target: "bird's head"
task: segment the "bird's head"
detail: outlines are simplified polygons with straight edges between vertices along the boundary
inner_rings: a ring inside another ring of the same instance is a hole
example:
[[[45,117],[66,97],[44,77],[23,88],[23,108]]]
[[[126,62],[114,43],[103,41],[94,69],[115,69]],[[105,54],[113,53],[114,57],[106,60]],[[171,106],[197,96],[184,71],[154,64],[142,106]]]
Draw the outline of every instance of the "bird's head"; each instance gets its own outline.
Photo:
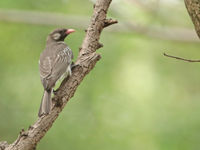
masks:
[[[64,41],[64,39],[71,33],[76,31],[73,29],[55,29],[54,31],[49,34],[48,39],[50,39],[54,41]]]

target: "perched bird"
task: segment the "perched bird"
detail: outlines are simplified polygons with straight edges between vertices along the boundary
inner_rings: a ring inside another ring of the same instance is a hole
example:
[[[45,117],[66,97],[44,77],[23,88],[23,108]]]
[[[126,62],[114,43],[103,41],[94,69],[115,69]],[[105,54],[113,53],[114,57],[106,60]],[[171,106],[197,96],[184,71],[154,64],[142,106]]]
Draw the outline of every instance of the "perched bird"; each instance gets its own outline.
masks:
[[[39,117],[43,115],[44,114],[49,114],[50,110],[51,110],[52,104],[51,96],[53,88],[55,85],[58,79],[59,79],[66,73],[71,76],[71,63],[73,58],[73,54],[71,50],[64,41],[64,39],[71,33],[76,31],[73,29],[56,29],[48,35],[46,43],[46,47],[44,51],[41,53],[39,62],[40,78],[44,88],[44,92],[40,106],[39,112],[38,115]]]

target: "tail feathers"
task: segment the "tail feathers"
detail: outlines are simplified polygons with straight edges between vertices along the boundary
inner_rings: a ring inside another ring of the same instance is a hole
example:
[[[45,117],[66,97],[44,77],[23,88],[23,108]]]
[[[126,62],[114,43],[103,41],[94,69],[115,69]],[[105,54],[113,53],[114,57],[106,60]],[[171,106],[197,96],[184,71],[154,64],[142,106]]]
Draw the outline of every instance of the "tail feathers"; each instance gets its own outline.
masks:
[[[40,107],[38,115],[40,117],[44,114],[49,114],[50,111],[52,106],[51,96],[52,90],[47,90],[49,91],[45,90],[44,91],[44,92],[40,106]]]

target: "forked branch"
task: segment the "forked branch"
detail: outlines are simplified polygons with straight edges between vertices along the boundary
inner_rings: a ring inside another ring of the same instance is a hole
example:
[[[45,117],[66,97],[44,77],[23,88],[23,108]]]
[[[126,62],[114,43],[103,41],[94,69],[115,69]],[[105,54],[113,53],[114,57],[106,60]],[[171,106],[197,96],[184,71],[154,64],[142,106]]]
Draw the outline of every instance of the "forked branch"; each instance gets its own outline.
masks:
[[[35,149],[37,144],[44,136],[51,127],[66,104],[74,94],[77,88],[86,75],[91,71],[97,62],[101,57],[100,55],[96,53],[97,49],[103,46],[103,45],[99,43],[100,35],[104,27],[112,24],[117,22],[115,21],[105,22],[108,9],[110,4],[112,0],[97,0],[94,9],[93,15],[81,47],[79,53],[75,66],[72,71],[72,76],[66,79],[64,79],[60,86],[56,91],[54,98],[53,96],[54,103],[53,107],[49,115],[43,116],[38,119],[27,131],[22,131],[16,140],[16,141],[9,145],[5,142],[0,142],[0,150],[31,150]]]

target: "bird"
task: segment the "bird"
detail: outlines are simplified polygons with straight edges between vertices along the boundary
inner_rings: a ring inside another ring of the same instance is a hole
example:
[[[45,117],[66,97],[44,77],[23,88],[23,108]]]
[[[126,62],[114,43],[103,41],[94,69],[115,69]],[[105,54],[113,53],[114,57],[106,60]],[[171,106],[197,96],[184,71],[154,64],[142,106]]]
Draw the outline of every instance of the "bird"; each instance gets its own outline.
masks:
[[[42,115],[46,115],[50,112],[52,105],[51,95],[52,95],[53,88],[58,80],[65,74],[71,76],[71,65],[73,57],[73,53],[72,51],[64,41],[67,36],[76,31],[73,29],[58,28],[60,29],[56,29],[49,34],[46,41],[46,46],[44,50],[40,55],[39,64],[40,79],[44,89],[44,92],[42,98],[38,115],[40,118]]]

